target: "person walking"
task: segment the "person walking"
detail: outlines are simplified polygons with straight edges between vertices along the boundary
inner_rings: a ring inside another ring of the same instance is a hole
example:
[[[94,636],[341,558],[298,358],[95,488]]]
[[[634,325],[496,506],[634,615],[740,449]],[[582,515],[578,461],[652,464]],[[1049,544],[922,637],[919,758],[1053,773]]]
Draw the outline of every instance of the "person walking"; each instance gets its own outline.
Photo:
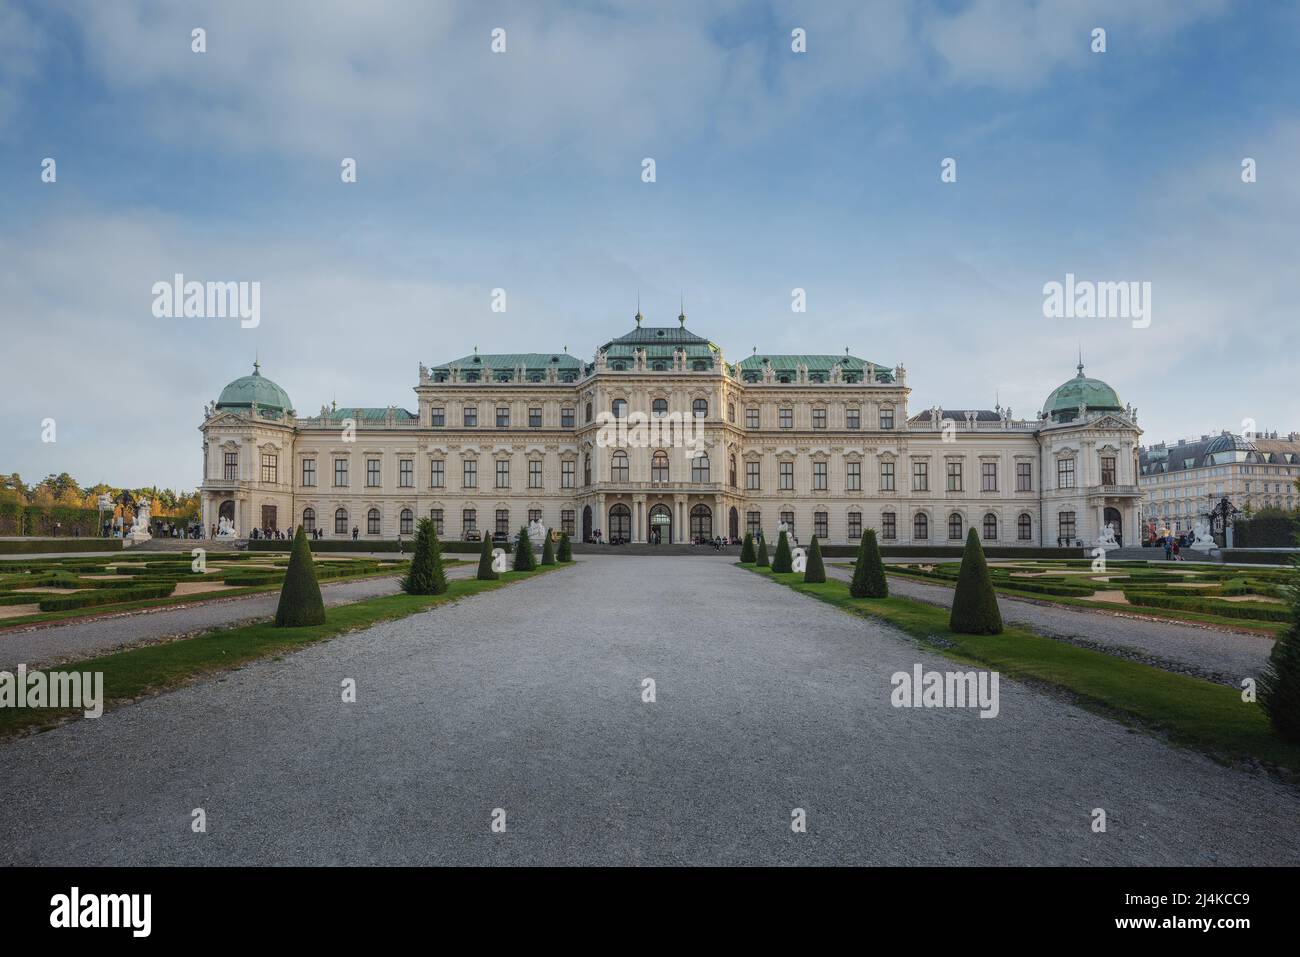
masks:
[[[1164,547],[1166,556],[1166,560],[1171,560],[1172,556],[1173,544],[1170,536],[1166,536],[1164,540]]]
[[[1172,547],[1172,556],[1175,561],[1182,561],[1181,552],[1181,544],[1179,540],[1175,540]]]
[[[355,541],[358,539],[359,531],[358,527],[354,526],[352,530],[352,540]]]

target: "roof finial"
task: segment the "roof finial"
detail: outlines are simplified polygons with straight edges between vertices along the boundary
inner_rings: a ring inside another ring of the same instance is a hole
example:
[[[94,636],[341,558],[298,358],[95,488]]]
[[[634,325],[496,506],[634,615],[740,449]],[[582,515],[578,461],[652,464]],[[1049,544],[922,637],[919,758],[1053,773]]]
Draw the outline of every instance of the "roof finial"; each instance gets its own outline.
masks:
[[[1077,367],[1078,373],[1077,378],[1083,378],[1083,371],[1084,367],[1082,361],[1081,343],[1078,351],[1079,358]]]
[[[680,304],[679,321],[683,329],[686,320],[686,316],[684,310],[684,290],[680,296]]]
[[[253,372],[254,375],[260,375],[260,369],[259,354],[255,349],[255,360],[253,366],[254,371]]]
[[[641,303],[639,290],[638,288],[637,297],[637,311],[635,316],[635,320],[637,328],[640,328],[643,318],[641,310]]]

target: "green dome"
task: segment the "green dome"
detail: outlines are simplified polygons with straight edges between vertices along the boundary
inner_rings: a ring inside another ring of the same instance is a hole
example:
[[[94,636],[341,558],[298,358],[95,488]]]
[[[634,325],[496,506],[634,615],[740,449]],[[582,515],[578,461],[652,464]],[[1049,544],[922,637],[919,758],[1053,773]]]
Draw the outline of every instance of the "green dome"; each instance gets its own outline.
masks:
[[[276,383],[260,374],[260,364],[255,362],[252,374],[236,379],[223,389],[216,404],[216,408],[248,409],[255,402],[259,411],[286,413],[293,409],[292,404],[286,392]]]
[[[1047,398],[1044,409],[1048,417],[1054,422],[1069,422],[1077,418],[1080,403],[1085,403],[1088,411],[1123,412],[1124,407],[1114,389],[1101,380],[1085,377],[1080,362],[1077,375],[1055,389]]]

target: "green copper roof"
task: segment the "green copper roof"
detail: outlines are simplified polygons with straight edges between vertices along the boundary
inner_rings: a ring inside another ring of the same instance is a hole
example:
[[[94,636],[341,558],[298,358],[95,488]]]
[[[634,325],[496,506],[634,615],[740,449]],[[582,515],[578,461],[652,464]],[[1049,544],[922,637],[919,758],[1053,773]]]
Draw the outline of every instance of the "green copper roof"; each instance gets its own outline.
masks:
[[[349,418],[358,421],[372,422],[385,420],[388,413],[388,407],[341,407],[331,411],[330,420]],[[403,408],[394,408],[395,418],[400,421],[405,420],[412,421],[418,419],[417,415]]]
[[[292,410],[293,406],[286,392],[278,384],[260,374],[260,364],[255,362],[252,374],[236,379],[223,389],[216,404],[217,409],[230,408],[250,408],[252,404],[256,403],[260,411],[268,412],[277,411],[282,413]]]
[[[1079,403],[1085,403],[1089,410],[1098,411],[1123,412],[1124,407],[1115,391],[1105,382],[1084,376],[1082,362],[1077,367],[1077,375],[1056,388],[1047,398],[1044,409],[1053,422],[1069,422],[1077,418]]]
[[[515,370],[522,365],[525,369],[525,378],[535,381],[543,381],[547,369],[553,368],[562,374],[579,374],[583,370],[581,361],[565,352],[553,353],[485,354],[477,353],[446,363],[432,367],[431,372],[435,381],[442,381],[454,366],[459,367],[462,380],[475,381],[485,368],[491,368],[493,381],[513,381]]]
[[[784,374],[794,375],[798,366],[805,366],[811,375],[829,375],[834,367],[838,366],[846,373],[855,374],[860,377],[865,375],[867,360],[851,355],[795,354],[772,355],[759,353],[746,358],[737,365],[742,376],[760,375],[769,364],[778,377]],[[880,363],[874,363],[876,381],[893,381],[892,369]]]
[[[612,340],[607,346],[616,344],[631,345],[649,345],[664,344],[669,345],[696,344],[704,346],[711,346],[708,340],[687,330],[683,322],[677,327],[642,326],[639,313],[637,327],[630,332]]]

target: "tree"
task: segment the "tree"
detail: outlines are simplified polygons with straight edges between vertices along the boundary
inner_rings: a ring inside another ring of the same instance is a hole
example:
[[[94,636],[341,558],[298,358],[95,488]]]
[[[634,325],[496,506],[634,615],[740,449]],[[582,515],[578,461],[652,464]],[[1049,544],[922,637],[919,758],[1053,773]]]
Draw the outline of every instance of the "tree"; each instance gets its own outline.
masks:
[[[275,618],[275,627],[297,627],[323,624],[325,620],[325,611],[310,549],[305,532],[300,525],[294,539],[289,562],[283,581]]]
[[[568,563],[573,562],[571,541],[567,532],[562,532],[557,557],[558,562],[563,563]]]
[[[414,595],[440,595],[446,593],[448,586],[442,562],[440,546],[431,519],[422,518],[417,525],[411,564],[402,582],[402,588],[406,593]],[[300,526],[299,534],[303,534]]]
[[[809,583],[823,583],[827,580],[818,539],[815,534],[811,541],[807,555],[804,582]]]
[[[874,529],[867,529],[864,533],[860,544],[850,589],[851,596],[855,598],[883,598],[888,596],[888,586]]]
[[[787,532],[783,531],[779,535],[778,544],[772,562],[771,568],[774,573],[792,572],[792,555]]]
[[[533,571],[536,567],[536,563],[528,533],[527,527],[521,527],[514,557],[513,567],[514,571]]]
[[[551,535],[547,532],[544,536],[543,550],[540,564],[544,566],[555,565],[556,561]]]
[[[755,562],[756,558],[754,543],[754,538],[752,532],[747,532],[744,539],[740,556],[740,562],[744,564],[751,564]]]
[[[1289,741],[1300,744],[1300,559],[1293,561],[1294,569],[1286,588],[1286,593],[1290,606],[1290,625],[1275,641],[1267,665],[1258,680],[1258,702],[1279,736]]]
[[[476,576],[478,580],[495,580],[499,578],[499,574],[493,569],[493,545],[491,535],[485,531],[483,537],[478,568]]]
[[[760,531],[759,538],[759,543],[756,561],[756,567],[770,567],[770,563],[765,538]]]
[[[950,629],[956,633],[989,635],[1002,633],[1003,625],[996,596],[977,532],[972,527],[968,534],[959,573],[950,616]]]

